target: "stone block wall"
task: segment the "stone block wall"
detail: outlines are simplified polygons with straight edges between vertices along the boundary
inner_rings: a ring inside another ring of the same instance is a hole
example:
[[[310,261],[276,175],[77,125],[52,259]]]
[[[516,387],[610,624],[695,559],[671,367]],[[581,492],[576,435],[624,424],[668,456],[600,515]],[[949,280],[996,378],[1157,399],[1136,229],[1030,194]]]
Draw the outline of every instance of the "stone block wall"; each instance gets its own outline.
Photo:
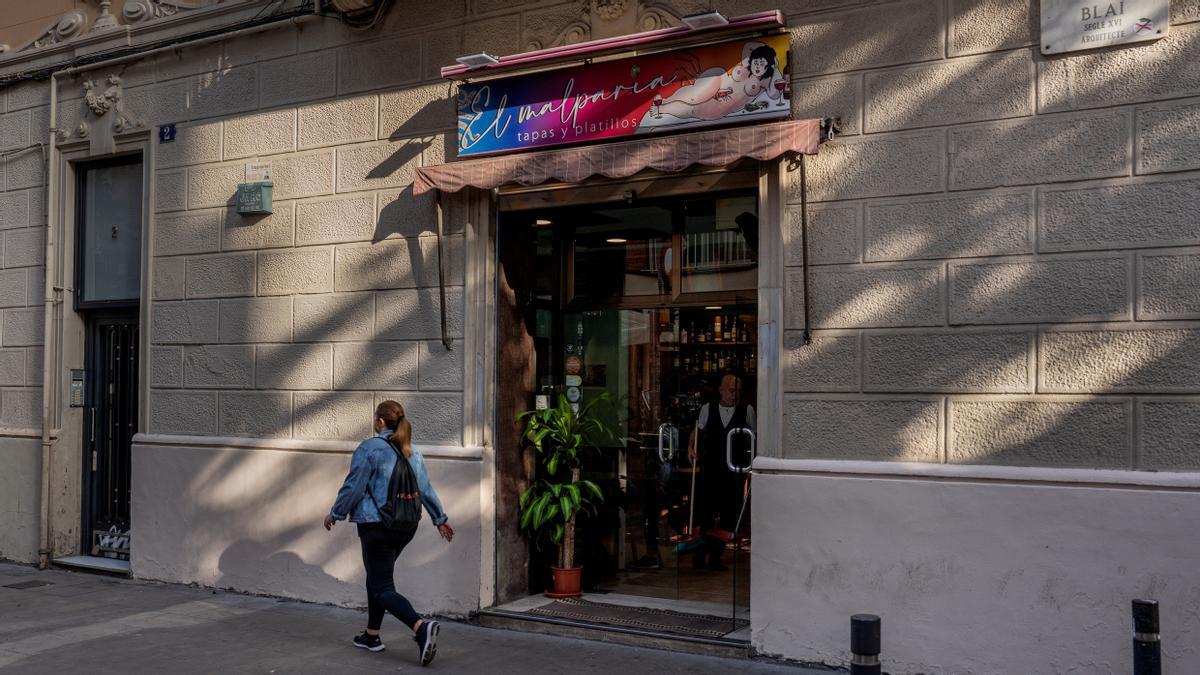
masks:
[[[36,144],[47,138],[46,110],[22,91],[0,92],[0,236],[3,242],[3,254],[0,258],[0,435],[7,431],[34,432],[41,430],[41,404],[45,271],[45,219],[44,152]]]
[[[844,135],[808,161],[812,345],[802,345],[804,322],[798,171],[789,171],[785,233],[788,294],[784,358],[785,420],[783,457],[1164,470],[1200,470],[1194,432],[1200,425],[1200,140],[1200,2],[1173,2],[1170,34],[1158,42],[1050,57],[1040,55],[1038,3],[1022,0],[782,2],[793,37],[793,106],[797,117],[841,116]]]
[[[446,262],[448,325],[459,350],[448,352],[441,342],[435,205],[432,196],[412,194],[415,167],[442,162],[455,125],[449,85],[434,78],[433,53],[464,18],[465,7],[420,13],[397,7],[383,31],[354,34],[330,19],[191,50],[137,65],[138,78],[126,91],[129,107],[148,125],[177,122],[175,142],[156,145],[150,367],[150,433],[355,441],[370,433],[371,409],[380,400],[393,397],[406,405],[417,443],[458,445],[462,443],[465,196],[455,196],[446,202],[443,245]],[[265,216],[239,216],[232,201],[248,160],[272,163],[274,212]],[[505,53],[518,51],[516,34],[492,29],[483,20],[485,47]]]

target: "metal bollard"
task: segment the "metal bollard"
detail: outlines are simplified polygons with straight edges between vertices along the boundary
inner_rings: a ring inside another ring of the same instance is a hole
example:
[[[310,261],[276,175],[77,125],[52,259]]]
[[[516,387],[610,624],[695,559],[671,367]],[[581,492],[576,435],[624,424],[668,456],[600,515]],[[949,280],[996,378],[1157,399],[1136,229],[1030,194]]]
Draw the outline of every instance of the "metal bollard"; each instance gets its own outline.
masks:
[[[856,614],[851,617],[851,662],[850,671],[851,675],[881,675],[881,663],[879,658],[881,639],[881,618],[875,615],[865,614]]]
[[[1160,641],[1158,604],[1156,600],[1136,599],[1131,602],[1134,628],[1133,647],[1134,664],[1133,671],[1134,675],[1161,675],[1161,645]]]

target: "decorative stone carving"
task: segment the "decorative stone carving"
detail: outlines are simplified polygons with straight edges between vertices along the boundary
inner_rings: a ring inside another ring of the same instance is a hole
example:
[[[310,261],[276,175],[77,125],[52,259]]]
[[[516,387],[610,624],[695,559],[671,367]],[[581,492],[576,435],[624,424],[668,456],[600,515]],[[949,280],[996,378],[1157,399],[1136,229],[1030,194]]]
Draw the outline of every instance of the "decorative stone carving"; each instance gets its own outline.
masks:
[[[168,0],[128,0],[122,9],[122,14],[128,24],[136,24],[159,18],[175,15],[181,10],[199,9],[205,5],[199,3]]]
[[[144,127],[144,122],[133,118],[128,112],[122,109],[116,112],[113,127],[113,131],[118,134],[123,133]]]
[[[680,25],[679,10],[665,3],[630,0],[578,0],[575,8],[564,7],[543,10],[535,23],[543,33],[526,36],[526,50],[532,50],[569,45],[589,40],[624,35],[635,32],[655,30]],[[138,2],[147,2],[150,0],[134,0]]]
[[[614,21],[620,18],[628,8],[628,4],[627,0],[592,0],[592,9],[596,16],[604,20],[610,21]]]
[[[87,15],[82,10],[70,10],[49,26],[37,37],[25,44],[15,48],[0,43],[0,54],[15,52],[31,51],[69,40],[85,33],[94,33],[121,26],[118,17],[109,11],[113,0],[95,0],[99,6],[100,13],[89,32]],[[125,24],[140,24],[156,19],[175,15],[181,11],[201,9],[223,0],[199,0],[192,2],[186,2],[179,0],[128,0],[123,7],[120,15]]]
[[[102,31],[117,27],[118,23],[116,17],[110,14],[109,10],[113,0],[97,0],[100,7],[100,13],[89,32],[93,33]]]
[[[55,22],[48,27],[37,37],[25,45],[19,47],[14,51],[23,51],[42,48],[48,45],[60,43],[82,34],[87,24],[87,17],[85,13],[79,10],[70,10],[63,15]]]
[[[121,80],[116,74],[108,76],[107,80],[110,86],[101,93],[97,91],[97,83],[91,80],[87,80],[83,82],[85,93],[85,100],[88,106],[97,117],[102,116],[121,100]]]
[[[527,27],[525,37],[525,50],[532,51],[582,42],[592,39],[592,3],[597,2],[605,2],[621,4],[625,0],[577,0],[576,7],[567,7],[561,6],[536,10],[537,16],[526,25],[536,26],[531,29]]]
[[[676,26],[681,23],[681,19],[676,10],[665,5],[654,3],[647,3],[639,7],[638,20],[639,29],[643,31],[656,30]]]

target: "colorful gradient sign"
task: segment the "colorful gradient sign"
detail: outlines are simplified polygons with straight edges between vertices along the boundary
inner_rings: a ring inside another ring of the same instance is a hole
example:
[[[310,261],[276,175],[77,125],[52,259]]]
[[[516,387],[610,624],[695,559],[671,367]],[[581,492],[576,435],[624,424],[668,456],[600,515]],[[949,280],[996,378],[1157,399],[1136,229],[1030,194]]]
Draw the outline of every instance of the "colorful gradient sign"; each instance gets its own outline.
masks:
[[[785,35],[751,38],[502,79],[460,86],[457,98],[458,126],[458,153],[460,157],[537,149],[558,145],[614,139],[709,126],[739,124],[784,118],[790,114],[789,67],[789,37]]]

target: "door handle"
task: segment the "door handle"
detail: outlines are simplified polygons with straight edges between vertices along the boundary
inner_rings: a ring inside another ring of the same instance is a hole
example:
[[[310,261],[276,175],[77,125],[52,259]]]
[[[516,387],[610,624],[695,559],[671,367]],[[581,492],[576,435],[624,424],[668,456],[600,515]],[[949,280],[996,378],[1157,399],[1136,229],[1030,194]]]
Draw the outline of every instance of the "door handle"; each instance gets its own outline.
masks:
[[[673,424],[667,423],[661,423],[658,428],[658,456],[661,462],[668,462],[673,460],[676,456],[678,443],[678,429]],[[664,445],[664,435],[667,439]]]
[[[94,474],[98,469],[98,453],[95,446],[95,407],[93,406],[88,408],[89,428],[88,446],[91,454],[91,470]]]
[[[751,429],[743,427],[737,427],[729,430],[727,434],[726,453],[726,461],[727,467],[732,473],[749,473],[753,459],[756,455],[756,434]],[[735,435],[748,435],[750,439],[750,455],[751,463],[744,466],[735,465],[733,461],[733,440]]]

